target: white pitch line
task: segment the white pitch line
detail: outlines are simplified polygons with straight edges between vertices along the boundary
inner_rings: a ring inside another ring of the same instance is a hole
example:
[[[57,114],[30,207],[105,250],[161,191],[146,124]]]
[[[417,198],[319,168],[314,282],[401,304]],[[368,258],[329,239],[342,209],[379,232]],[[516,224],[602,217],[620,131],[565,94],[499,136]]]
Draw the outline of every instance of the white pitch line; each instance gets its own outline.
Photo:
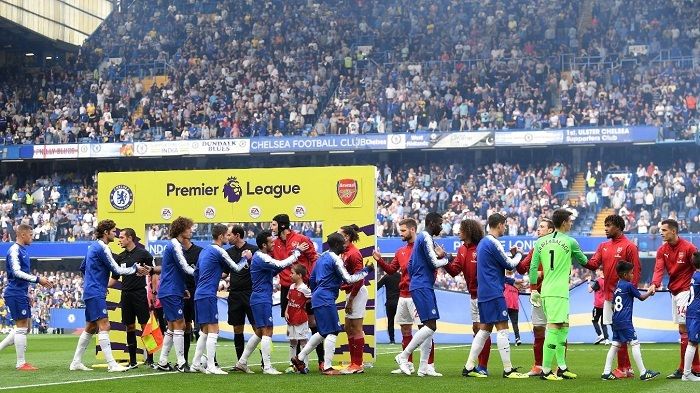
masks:
[[[0,387],[0,390],[11,390],[49,386],[53,386],[84,383],[124,379],[157,376],[173,374],[176,372],[158,372],[154,373],[108,377],[69,381],[46,383],[30,385],[4,387]],[[461,344],[463,345],[440,346],[435,348],[435,350],[450,350],[469,347],[471,346],[467,344]],[[677,348],[645,348],[644,351],[677,351]],[[595,348],[569,348],[568,351],[590,351],[597,350],[600,348]],[[377,356],[396,354],[401,351],[397,350],[396,351],[377,353]],[[278,362],[271,362],[271,364],[288,364],[288,361],[280,361]],[[218,346],[227,346],[225,344]],[[287,346],[279,346],[283,348]],[[528,352],[531,349],[527,348]]]
[[[141,374],[133,375],[129,375],[109,377],[95,378],[91,379],[56,382],[45,383],[29,385],[14,386],[4,387],[0,387],[0,390],[10,390],[19,389],[40,387],[73,384],[92,382],[105,381],[123,379],[136,378],[158,376],[173,374],[173,372],[162,372],[158,373]]]

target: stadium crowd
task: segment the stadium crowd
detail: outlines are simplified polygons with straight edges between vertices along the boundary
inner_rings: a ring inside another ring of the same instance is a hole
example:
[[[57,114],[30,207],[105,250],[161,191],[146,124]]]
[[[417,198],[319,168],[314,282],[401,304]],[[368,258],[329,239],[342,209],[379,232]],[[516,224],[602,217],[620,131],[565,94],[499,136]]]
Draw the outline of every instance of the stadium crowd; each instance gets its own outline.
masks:
[[[697,204],[700,193],[700,185],[698,181],[700,174],[700,168],[696,169],[696,162],[689,160],[678,160],[669,166],[661,167],[653,162],[640,163],[635,166],[620,167],[615,165],[603,170],[600,162],[589,165],[586,171],[587,187],[586,202],[595,210],[600,206],[613,209],[625,219],[627,232],[640,234],[657,233],[660,221],[666,218],[678,220],[681,232],[690,233],[700,233],[700,211]]]
[[[83,287],[83,277],[80,273],[74,272],[58,271],[46,272],[37,272],[54,282],[54,287],[49,289],[39,286],[30,286],[29,291],[29,296],[32,301],[31,307],[32,321],[32,333],[36,334],[57,333],[57,331],[49,330],[50,308],[81,308],[85,306],[82,299]],[[6,333],[8,329],[12,326],[12,319],[4,303],[0,298],[0,333]],[[7,272],[0,270],[0,292],[1,294],[7,284]]]
[[[398,221],[410,217],[420,220],[429,212],[444,212],[443,236],[457,236],[459,223],[468,218],[484,220],[491,212],[500,211],[508,215],[508,235],[534,236],[537,218],[559,206],[572,209],[576,215],[597,212],[602,208],[612,208],[626,219],[626,233],[657,233],[659,221],[667,217],[678,219],[682,233],[700,233],[700,212],[697,202],[700,195],[700,168],[693,160],[679,160],[669,165],[648,162],[624,165],[612,163],[605,167],[601,162],[591,163],[584,171],[587,190],[582,194],[566,198],[575,174],[568,163],[559,162],[530,166],[502,162],[467,168],[460,164],[386,165],[380,166],[377,188],[377,235],[387,237],[398,236]],[[13,227],[23,222],[34,226],[34,241],[72,241],[91,240],[96,222],[96,175],[56,174],[51,176],[19,178],[16,174],[8,174],[0,188],[0,223],[3,242],[12,241],[14,237]],[[297,223],[297,230],[310,237],[319,237],[322,232],[321,223]],[[163,226],[153,225],[146,236],[149,241],[166,239],[168,233]],[[261,228],[251,226],[246,228],[249,237],[255,236]],[[202,239],[206,237],[207,226],[201,226]],[[576,227],[584,232],[591,228]],[[578,202],[570,206],[571,199]]]
[[[32,72],[4,70],[0,92],[0,131],[6,144],[56,143],[225,138],[274,135],[467,130],[534,129],[587,126],[648,124],[661,127],[663,138],[692,138],[697,130],[697,71],[688,64],[663,63],[653,60],[664,50],[674,56],[700,57],[698,10],[682,1],[596,2],[589,23],[581,23],[582,7],[577,1],[548,2],[540,0],[528,3],[467,1],[459,2],[401,1],[371,5],[365,1],[287,2],[259,2],[160,0],[154,3],[139,0],[109,18],[76,54],[70,54],[60,66]],[[141,78],[128,78],[134,73],[167,75],[168,84],[148,86]],[[645,48],[632,54],[629,46]]]

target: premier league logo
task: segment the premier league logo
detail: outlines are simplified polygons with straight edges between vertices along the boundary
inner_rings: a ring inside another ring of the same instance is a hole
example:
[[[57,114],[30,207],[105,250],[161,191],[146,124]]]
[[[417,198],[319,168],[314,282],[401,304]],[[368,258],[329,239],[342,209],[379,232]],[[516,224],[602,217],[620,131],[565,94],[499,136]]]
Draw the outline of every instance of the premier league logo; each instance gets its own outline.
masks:
[[[239,201],[242,195],[242,189],[238,181],[235,177],[229,177],[227,181],[223,187],[223,193],[225,197],[229,203],[234,203]]]
[[[124,185],[116,185],[110,193],[110,203],[114,209],[122,211],[128,209],[132,205],[133,201],[133,192],[128,186]]]

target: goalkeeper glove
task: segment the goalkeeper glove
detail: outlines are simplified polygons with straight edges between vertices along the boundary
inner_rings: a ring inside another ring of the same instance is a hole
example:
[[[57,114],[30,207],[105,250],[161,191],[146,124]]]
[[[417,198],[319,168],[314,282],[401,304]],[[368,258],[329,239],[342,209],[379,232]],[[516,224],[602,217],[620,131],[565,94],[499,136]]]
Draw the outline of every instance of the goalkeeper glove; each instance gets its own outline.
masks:
[[[541,307],[541,297],[540,293],[536,290],[532,290],[534,291],[531,291],[530,302],[533,306],[537,307]]]

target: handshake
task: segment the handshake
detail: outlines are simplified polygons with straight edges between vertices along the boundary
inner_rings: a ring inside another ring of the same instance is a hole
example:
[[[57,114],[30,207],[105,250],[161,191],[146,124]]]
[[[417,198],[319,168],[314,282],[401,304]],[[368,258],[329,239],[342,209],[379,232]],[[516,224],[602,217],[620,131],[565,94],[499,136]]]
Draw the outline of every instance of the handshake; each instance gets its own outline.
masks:
[[[145,276],[150,274],[152,268],[149,266],[138,264],[136,266],[136,272],[137,276]]]

